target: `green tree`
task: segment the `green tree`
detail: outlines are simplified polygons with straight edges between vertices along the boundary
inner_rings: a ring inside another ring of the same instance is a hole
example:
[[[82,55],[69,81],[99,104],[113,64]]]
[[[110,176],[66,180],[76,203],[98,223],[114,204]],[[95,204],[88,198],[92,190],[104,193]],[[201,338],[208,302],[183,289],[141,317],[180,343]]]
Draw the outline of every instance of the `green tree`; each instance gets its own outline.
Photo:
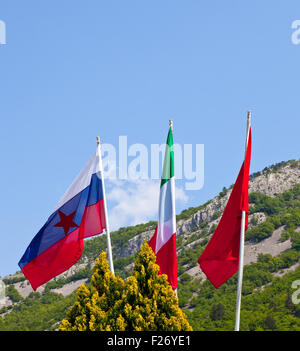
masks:
[[[186,331],[192,329],[187,320],[185,315],[179,307],[177,298],[170,285],[168,284],[166,275],[158,275],[159,268],[155,263],[156,258],[152,250],[145,242],[138,256],[133,270],[133,274],[124,282],[121,278],[115,276],[110,272],[108,263],[106,258],[106,254],[103,251],[95,262],[94,271],[91,281],[91,287],[83,285],[78,289],[76,302],[68,312],[66,319],[63,320],[60,326],[60,330],[123,331],[139,330]]]
[[[289,293],[285,301],[285,308],[289,310],[290,312],[294,313],[296,310],[296,305],[293,303],[292,298],[290,294]]]
[[[109,266],[107,261],[105,252],[102,252],[96,260],[91,281],[92,286],[89,288],[83,283],[77,291],[77,298],[75,303],[67,314],[67,318],[63,320],[60,326],[60,330],[71,330],[84,331],[89,330],[93,331],[100,330],[124,330],[122,326],[122,321],[115,317],[115,313],[116,309],[115,304],[119,305],[122,300],[122,296],[124,288],[124,281],[120,278],[115,277],[109,269]]]
[[[222,320],[224,316],[225,310],[224,305],[220,303],[218,304],[213,305],[211,311],[210,316],[211,320],[215,321],[220,320]]]
[[[267,329],[271,329],[272,330],[276,329],[276,323],[274,319],[271,315],[268,315],[265,320],[265,325]]]
[[[21,301],[23,299],[19,292],[18,291],[14,286],[15,285],[10,285],[6,287],[6,295],[13,301],[11,302],[16,302],[14,303]]]
[[[300,234],[298,232],[294,232],[292,236],[291,234],[292,247],[296,249],[298,251],[300,251]]]

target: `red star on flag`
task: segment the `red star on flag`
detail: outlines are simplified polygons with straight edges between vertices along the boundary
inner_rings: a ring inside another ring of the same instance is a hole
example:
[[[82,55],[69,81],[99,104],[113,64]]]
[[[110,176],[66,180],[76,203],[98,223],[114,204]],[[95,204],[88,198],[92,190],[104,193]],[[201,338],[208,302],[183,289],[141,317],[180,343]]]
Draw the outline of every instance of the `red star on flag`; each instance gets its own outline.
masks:
[[[75,215],[76,211],[75,211],[69,215],[64,214],[64,213],[59,210],[58,212],[60,217],[60,221],[56,224],[53,226],[58,227],[63,227],[64,229],[65,235],[67,235],[69,231],[70,228],[79,227],[73,220],[73,219]]]

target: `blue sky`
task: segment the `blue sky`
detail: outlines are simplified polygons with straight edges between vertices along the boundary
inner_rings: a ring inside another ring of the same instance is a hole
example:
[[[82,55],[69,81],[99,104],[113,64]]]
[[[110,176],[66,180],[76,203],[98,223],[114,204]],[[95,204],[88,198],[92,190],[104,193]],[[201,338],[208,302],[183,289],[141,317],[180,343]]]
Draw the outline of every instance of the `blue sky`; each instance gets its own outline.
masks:
[[[253,145],[251,173],[271,164],[290,159],[299,159],[300,142],[299,137],[300,123],[299,74],[300,46],[292,43],[292,22],[300,18],[300,3],[292,0],[282,2],[250,0],[242,1],[157,0],[147,1],[135,0],[44,1],[32,0],[22,1],[0,0],[0,19],[6,23],[7,38],[6,45],[0,45],[0,100],[1,214],[0,276],[15,272],[19,260],[30,241],[46,220],[62,195],[95,150],[95,136],[100,135],[103,141],[118,146],[118,136],[127,135],[129,144],[141,143],[149,147],[154,143],[165,143],[169,118],[174,119],[174,139],[176,143],[205,144],[205,186],[199,191],[186,191],[178,184],[177,213],[187,207],[200,205],[234,182],[243,159],[246,116],[248,108],[253,111]],[[113,227],[156,218],[158,187],[155,182],[143,183],[108,183],[109,211]],[[139,198],[146,197],[145,206],[138,206]]]

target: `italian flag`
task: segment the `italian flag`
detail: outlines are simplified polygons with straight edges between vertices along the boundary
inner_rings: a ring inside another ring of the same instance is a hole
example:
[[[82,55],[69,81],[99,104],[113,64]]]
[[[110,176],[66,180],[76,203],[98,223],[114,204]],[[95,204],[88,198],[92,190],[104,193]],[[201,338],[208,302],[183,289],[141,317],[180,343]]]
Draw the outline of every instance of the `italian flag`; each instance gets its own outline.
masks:
[[[170,125],[166,146],[163,170],[160,187],[158,222],[154,235],[149,241],[149,245],[153,250],[156,256],[156,262],[160,268],[160,274],[165,274],[168,276],[168,280],[174,291],[177,287],[177,266],[176,243],[176,224],[175,201],[175,189],[174,166],[174,161],[173,138],[172,128]]]

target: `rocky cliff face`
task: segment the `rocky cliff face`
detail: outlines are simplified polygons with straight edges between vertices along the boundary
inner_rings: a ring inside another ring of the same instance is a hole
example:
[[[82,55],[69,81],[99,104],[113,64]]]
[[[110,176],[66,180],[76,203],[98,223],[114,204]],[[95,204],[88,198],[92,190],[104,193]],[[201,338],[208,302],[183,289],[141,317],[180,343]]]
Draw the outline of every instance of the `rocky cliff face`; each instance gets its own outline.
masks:
[[[139,250],[141,246],[144,242],[144,239],[150,240],[150,239],[153,235],[153,231],[148,231],[143,233],[142,233],[129,240],[126,245],[127,246],[122,246],[120,249],[120,256],[123,257],[129,256],[135,253]]]
[[[278,170],[266,170],[262,172],[249,182],[249,193],[258,192],[273,197],[294,187],[296,184],[300,184],[300,162],[290,162],[282,167]],[[177,236],[185,236],[187,239],[192,233],[193,235],[204,222],[208,225],[208,230],[213,224],[218,224],[220,218],[215,215],[221,215],[226,205],[232,190],[228,190],[223,196],[217,196],[212,200],[202,209],[193,214],[191,217],[185,220],[181,220],[177,222]],[[142,233],[135,237],[129,240],[128,245],[125,249],[121,251],[121,256],[134,254],[143,242],[144,238],[148,239],[154,234],[148,232],[146,233]],[[266,219],[265,213],[257,213],[250,216],[249,221],[251,228],[251,220],[254,216],[258,225]]]
[[[271,197],[273,197],[294,187],[295,185],[300,183],[300,165],[298,161],[297,163],[290,163],[275,172],[270,171],[266,171],[249,181],[249,193],[261,193]],[[219,222],[213,220],[216,213],[223,211],[231,194],[231,190],[228,190],[226,194],[222,197],[218,196],[213,199],[204,209],[200,210],[187,220],[178,222],[177,225],[177,234],[180,235],[189,232],[194,228],[199,227],[204,221],[211,225]],[[264,214],[260,214],[257,219],[260,220],[258,224],[264,220]]]

